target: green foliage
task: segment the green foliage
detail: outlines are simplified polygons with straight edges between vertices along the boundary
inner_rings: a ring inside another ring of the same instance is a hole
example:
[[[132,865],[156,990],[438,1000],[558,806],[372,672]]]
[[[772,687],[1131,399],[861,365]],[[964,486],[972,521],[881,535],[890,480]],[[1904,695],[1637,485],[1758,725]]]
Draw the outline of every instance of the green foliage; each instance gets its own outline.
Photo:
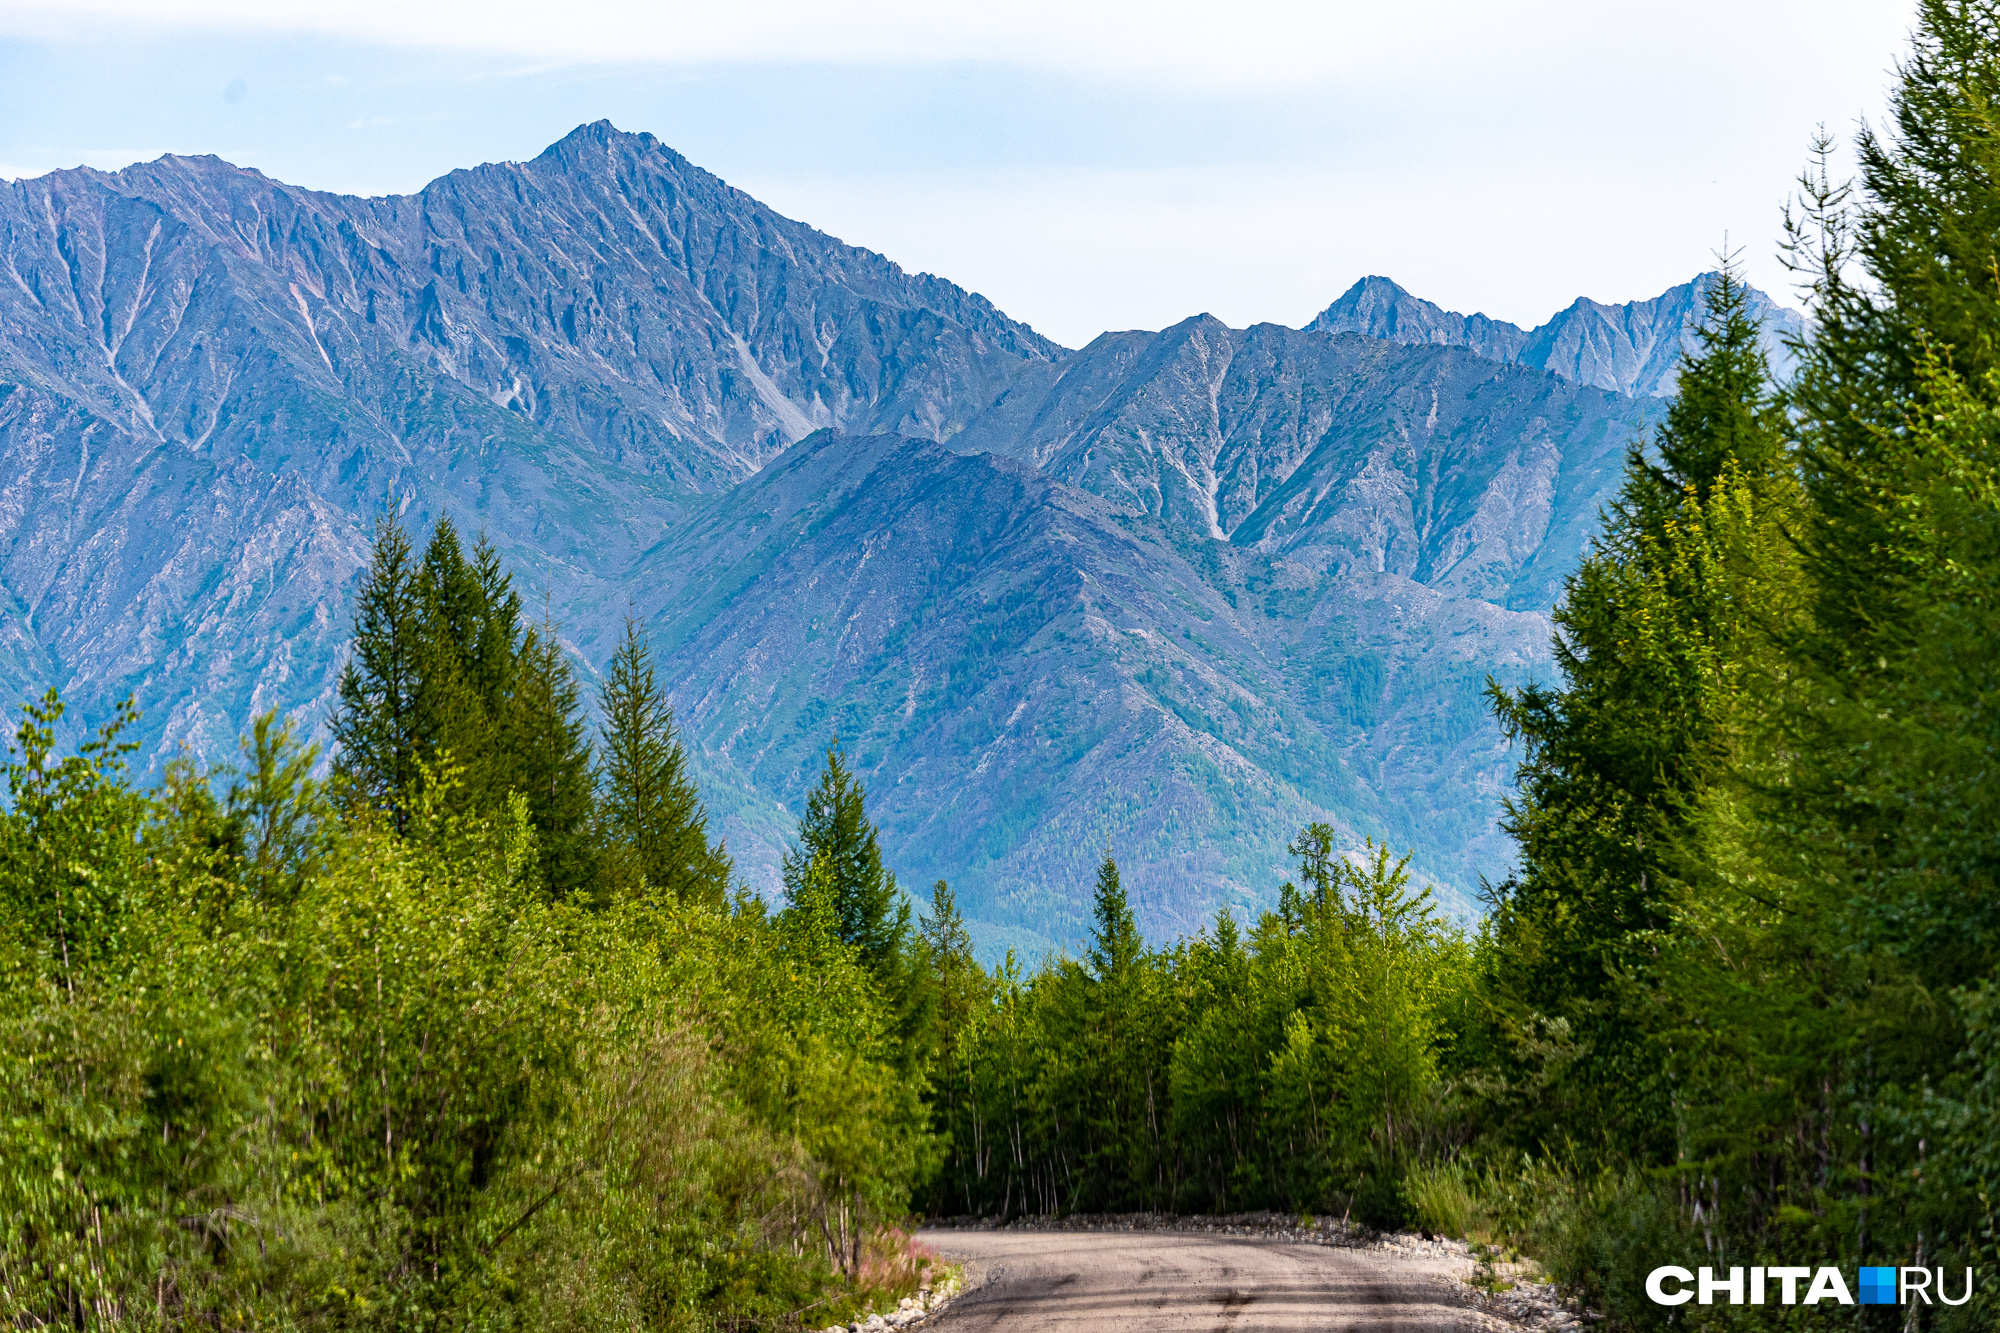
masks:
[[[1466,1238],[1470,1232],[1474,1216],[1474,1200],[1461,1167],[1453,1162],[1418,1164],[1411,1169],[1405,1181],[1405,1192],[1416,1222],[1426,1232],[1453,1238]]]
[[[413,563],[410,542],[391,513],[379,518],[369,571],[358,594],[354,647],[340,683],[340,705],[333,720],[334,768],[351,800],[388,812],[401,832],[428,773],[453,772],[450,790],[459,810],[500,818],[514,793],[526,796],[545,892],[560,898],[593,888],[598,854],[591,758],[576,676],[552,620],[521,630],[521,603],[491,546],[482,536],[468,561],[451,520],[441,518],[420,560]]]
[[[520,644],[504,728],[504,748],[499,758],[506,788],[525,797],[528,816],[536,832],[543,882],[549,894],[560,897],[591,891],[597,859],[594,831],[596,811],[591,757],[578,682],[554,623],[546,619],[526,632]]]
[[[1316,823],[1300,831],[1276,910],[1148,948],[1107,848],[1082,956],[983,971],[946,881],[915,922],[838,744],[807,803],[776,915],[728,880],[638,627],[630,622],[601,694],[603,774],[593,774],[576,677],[551,621],[528,627],[495,553],[440,522],[420,560],[391,516],[381,519],[340,692],[331,783],[285,723],[256,719],[238,773],[172,763],[149,792],[124,773],[129,704],[73,756],[56,755],[57,698],[26,707],[0,816],[0,1318],[22,1327],[740,1328],[845,1318],[911,1283],[923,1259],[894,1226],[915,1199],[942,1213],[1281,1208],[1466,1236],[1492,1261],[1524,1249],[1614,1328],[1733,1327],[1728,1307],[1654,1307],[1640,1285],[1658,1263],[2000,1265],[2000,901],[1992,756],[2000,742],[1999,171],[2000,26],[1990,5],[1927,0],[1884,135],[1863,134],[1859,188],[1811,174],[1791,241],[1818,319],[1788,390],[1772,389],[1742,285],[1725,266],[1658,436],[1627,458],[1623,491],[1558,611],[1560,682],[1489,694],[1524,757],[1507,821],[1522,857],[1475,938],[1439,917],[1408,862]],[[1989,1282],[1975,1306],[1931,1310],[1933,1333],[1991,1327],[2000,1314]],[[1787,1327],[1846,1327],[1851,1314],[1795,1308]]]
[[[876,826],[866,817],[866,792],[837,744],[829,746],[820,780],[809,795],[796,846],[786,853],[783,874],[788,899],[796,910],[804,893],[820,891],[812,875],[821,874],[835,933],[873,977],[883,999],[895,1014],[906,1074],[916,1072],[914,1058],[921,1049],[931,999],[913,929],[911,904],[883,863]]]
[[[1248,939],[1226,912],[1210,930],[1165,950],[1147,950],[1138,937],[1114,861],[1107,856],[1097,875],[1088,965],[1058,958],[1025,979],[1011,965],[996,978],[994,999],[969,1037],[968,1095],[950,1108],[954,1152],[941,1193],[971,1211],[1030,1212],[1141,1208],[1315,1210],[1390,1225],[1404,1216],[1403,1173],[1425,1140],[1433,1100],[1452,1049],[1451,1023],[1472,983],[1473,954],[1464,936],[1434,915],[1427,890],[1412,887],[1405,865],[1371,845],[1358,862],[1336,852],[1333,829],[1316,824],[1294,844],[1307,888],[1283,887],[1280,911],[1264,914]]]
[[[725,903],[732,867],[724,847],[707,842],[705,812],[688,769],[686,754],[674,732],[672,712],[655,679],[650,652],[636,620],[628,617],[622,642],[609,667],[601,697],[606,864],[605,876],[620,894],[657,893],[684,903],[701,903],[718,909]]]
[[[1116,985],[1131,974],[1144,949],[1135,918],[1121,884],[1116,864],[1107,851],[1099,869],[1093,893],[1094,932],[1089,957],[1097,981],[1102,985]]]
[[[1602,534],[1567,586],[1554,650],[1565,686],[1492,691],[1504,727],[1526,752],[1504,825],[1522,845],[1522,873],[1499,889],[1494,916],[1501,990],[1517,1011],[1559,1015],[1588,1032],[1595,1048],[1578,1075],[1603,1089],[1634,1086],[1633,1035],[1601,1005],[1629,938],[1666,923],[1673,907],[1676,845],[1726,749],[1725,721],[1742,680],[1736,654],[1753,618],[1768,611],[1787,564],[1779,535],[1795,493],[1781,473],[1781,415],[1772,405],[1765,364],[1741,283],[1726,267],[1711,290],[1697,352],[1683,364],[1676,401],[1648,456],[1636,450],[1628,460],[1624,488]]]
[[[1652,463],[1634,459],[1624,499],[1563,606],[1562,687],[1498,696],[1503,718],[1527,750],[1510,825],[1522,843],[1522,874],[1497,893],[1480,1044],[1492,1053],[1456,1089],[1456,1132],[1505,1179],[1556,1178],[1542,1204],[1494,1222],[1623,1328],[1662,1325],[1664,1316],[1635,1290],[1638,1275],[1676,1250],[1715,1264],[1771,1263],[1784,1256],[1955,1268],[1993,1262],[1991,998],[2000,943],[1991,767],[1999,715],[1992,649],[2000,624],[2000,369],[1996,369],[2000,24],[1991,5],[1927,0],[1882,133],[1863,132],[1858,185],[1831,180],[1823,140],[1789,239],[1816,316],[1779,414],[1721,293]],[[1934,1329],[1986,1328],[1991,1304],[1929,1312]],[[1677,1320],[1721,1327],[1726,1312],[1687,1310]],[[1832,1315],[1799,1310],[1797,1327],[1831,1326]]]
[[[0,823],[0,1320],[31,1327],[711,1328],[780,1325],[807,1308],[839,1318],[909,1291],[923,1259],[892,1226],[938,1158],[922,1094],[878,974],[842,936],[832,858],[816,857],[792,911],[774,920],[752,899],[600,892],[596,858],[556,859],[543,835],[589,830],[608,818],[594,806],[568,667],[545,626],[511,650],[500,743],[477,758],[510,784],[498,810],[477,796],[449,738],[408,750],[412,774],[399,788],[351,764],[328,793],[311,775],[318,754],[269,715],[253,723],[240,773],[172,764],[156,791],[134,792],[122,768],[129,705],[74,757],[54,753],[62,706],[53,696],[25,710]],[[958,1014],[976,1007],[980,975],[945,892],[937,973]],[[687,836],[707,847],[698,803]],[[485,686],[451,696],[485,707]],[[433,582],[461,567],[440,556]]]
[[[404,803],[418,776],[417,763],[424,753],[419,700],[422,647],[415,569],[408,537],[387,509],[378,517],[369,570],[357,592],[353,646],[338,685],[340,704],[331,727],[337,751],[336,768],[362,800],[392,811],[400,827],[404,817]]]
[[[910,937],[910,911],[891,873],[884,868],[876,828],[865,816],[865,789],[848,767],[838,744],[829,747],[820,781],[810,794],[800,827],[798,845],[788,853],[783,867],[787,892],[795,898],[811,863],[823,860],[831,885],[833,909],[840,939],[857,950],[865,964],[886,976],[898,967]]]
[[[979,1055],[993,1008],[994,982],[974,959],[972,941],[949,884],[941,879],[934,884],[931,906],[919,921],[919,942],[923,952],[923,973],[929,1000],[926,1023],[920,1031],[923,1049],[915,1053],[929,1072],[929,1103],[933,1125],[941,1132],[941,1168],[925,1193],[932,1212],[969,1213],[976,1209],[973,1195],[952,1193],[955,1183],[972,1178],[982,1146],[975,1131],[979,1123],[976,1097]]]

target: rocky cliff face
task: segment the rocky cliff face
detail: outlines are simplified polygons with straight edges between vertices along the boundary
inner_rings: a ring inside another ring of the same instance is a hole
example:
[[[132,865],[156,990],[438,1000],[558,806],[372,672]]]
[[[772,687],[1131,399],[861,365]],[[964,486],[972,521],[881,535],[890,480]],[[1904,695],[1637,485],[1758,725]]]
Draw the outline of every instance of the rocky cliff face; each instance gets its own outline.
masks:
[[[666,584],[666,569],[696,570],[657,613],[684,717],[700,718],[746,847],[781,826],[751,793],[801,800],[814,745],[838,731],[889,796],[894,862],[913,878],[950,877],[983,921],[1032,931],[1074,927],[1096,851],[1109,841],[1139,889],[1142,918],[1157,934],[1195,928],[1220,902],[1257,903],[1286,876],[1285,842],[1311,819],[1411,849],[1463,908],[1480,874],[1500,874],[1506,851],[1492,824],[1510,763],[1482,698],[1488,674],[1516,681],[1548,662],[1549,610],[1614,484],[1623,450],[1658,418],[1658,406],[1451,349],[1263,326],[1238,331],[1201,316],[1157,334],[1110,334],[1056,365],[1036,368],[943,448],[814,437],[710,510],[646,564],[638,584]]]
[[[1515,362],[1555,373],[1570,381],[1632,395],[1671,396],[1680,357],[1690,348],[1714,274],[1704,274],[1651,300],[1611,305],[1582,298],[1532,331],[1478,314],[1466,316],[1444,310],[1381,277],[1363,278],[1305,327],[1311,331],[1353,332],[1410,344],[1436,344],[1465,347],[1489,359]],[[1805,332],[1802,317],[1752,288],[1751,311],[1765,329],[1764,344],[1777,377],[1788,378],[1792,358],[1785,341]]]
[[[53,684],[93,713],[129,691],[148,709],[148,742],[226,753],[247,714],[271,706],[317,712],[348,629],[346,593],[364,556],[367,517],[391,501],[418,523],[444,511],[490,531],[529,583],[579,610],[617,594],[623,570],[701,494],[725,489],[820,426],[938,436],[954,432],[1024,370],[1061,350],[969,293],[781,217],[645,136],[585,125],[535,160],[451,173],[414,196],[363,200],[299,190],[211,158],[168,158],[115,173],[67,170],[0,189],[0,458],[7,466],[0,634],[17,689]]]
[[[1485,358],[1500,361],[1515,361],[1530,339],[1529,332],[1509,322],[1493,320],[1483,314],[1461,315],[1416,297],[1385,276],[1364,276],[1305,327],[1308,331],[1351,332],[1413,345],[1436,345],[1464,347]]]
[[[535,604],[545,591],[588,676],[630,605],[652,626],[705,787],[747,874],[766,887],[823,747],[837,734],[855,755],[906,883],[952,877],[992,946],[1071,940],[1100,848],[1112,844],[1153,934],[1193,928],[1220,906],[1265,904],[1287,872],[1283,844],[1309,819],[1416,849],[1419,868],[1459,895],[1506,859],[1493,822],[1510,762],[1479,695],[1489,673],[1511,681],[1547,666],[1550,609],[1632,442],[1658,418],[1658,400],[1583,384],[1589,337],[1545,339],[1567,378],[1527,365],[1543,333],[1445,315],[1384,282],[1352,292],[1313,330],[1228,328],[1207,316],[1065,352],[967,292],[781,217],[644,136],[585,126],[535,160],[451,173],[414,196],[361,200],[296,189],[210,158],[169,158],[116,173],[59,172],[0,191],[0,693],[59,688],[89,722],[136,692],[150,763],[179,747],[223,759],[252,714],[273,707],[324,723],[372,516],[391,503],[414,528],[443,513],[493,536]],[[1617,325],[1630,345],[1672,312]]]

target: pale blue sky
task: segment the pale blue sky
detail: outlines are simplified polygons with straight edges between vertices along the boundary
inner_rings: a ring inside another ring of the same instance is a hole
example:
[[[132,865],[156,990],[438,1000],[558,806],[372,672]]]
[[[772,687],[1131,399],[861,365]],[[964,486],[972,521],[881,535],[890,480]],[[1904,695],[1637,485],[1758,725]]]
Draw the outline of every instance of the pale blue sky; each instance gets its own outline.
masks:
[[[1816,123],[1849,134],[1859,115],[1874,115],[1910,19],[1905,0],[1871,3],[1493,4],[1446,0],[1397,7],[1247,3],[1234,7],[1027,0],[1008,8],[790,0],[717,8],[585,0],[558,7],[505,2],[317,5],[298,0],[81,0],[58,7],[0,1],[0,178],[83,164],[109,169],[166,152],[211,152],[304,186],[367,193],[408,192],[452,167],[532,156],[580,122],[607,117],[626,130],[646,130],[795,218],[973,288],[1056,339],[1077,346],[1104,328],[1157,327],[1205,309],[1233,323],[1304,321],[1362,274],[1383,272],[1440,304],[1534,325],[1580,294],[1613,301],[1649,296],[1703,268],[1727,229],[1759,283],[1790,300],[1772,254],[1780,207]]]

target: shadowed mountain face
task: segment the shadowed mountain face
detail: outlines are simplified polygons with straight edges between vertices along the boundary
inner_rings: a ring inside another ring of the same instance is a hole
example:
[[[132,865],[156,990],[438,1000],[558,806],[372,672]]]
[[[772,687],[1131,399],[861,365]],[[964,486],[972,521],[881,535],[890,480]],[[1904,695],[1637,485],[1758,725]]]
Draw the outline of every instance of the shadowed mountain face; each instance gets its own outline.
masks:
[[[1576,383],[1634,395],[1671,396],[1681,355],[1690,348],[1714,274],[1710,272],[1650,300],[1610,305],[1582,298],[1533,331],[1479,314],[1464,316],[1415,297],[1385,277],[1364,277],[1305,327],[1311,331],[1355,332],[1405,343],[1467,347],[1482,356],[1543,369]],[[1749,311],[1765,328],[1765,346],[1777,378],[1788,379],[1792,358],[1785,340],[1803,335],[1803,317],[1752,288]]]
[[[825,745],[837,734],[852,752],[905,883],[953,878],[989,949],[1075,939],[1096,858],[1111,845],[1152,935],[1195,928],[1218,907],[1268,904],[1286,873],[1285,842],[1310,819],[1407,847],[1456,900],[1506,858],[1493,822],[1511,761],[1479,695],[1489,673],[1513,681],[1547,666],[1550,610],[1633,441],[1658,420],[1660,404],[1542,372],[1500,324],[1459,320],[1391,289],[1348,303],[1373,336],[1190,320],[1158,333],[1111,333],[1070,354],[961,289],[784,219],[659,145],[601,124],[583,127],[535,160],[451,173],[412,197],[357,199],[298,190],[210,158],[169,158],[116,173],[64,171],[0,190],[0,690],[16,696],[56,685],[91,723],[136,692],[149,763],[178,747],[225,759],[251,715],[270,707],[325,723],[373,514],[390,501],[420,530],[441,513],[492,535],[535,606],[545,590],[588,679],[629,605],[651,626],[704,787],[748,878],[767,889]]]
[[[1135,885],[1142,922],[1156,935],[1195,929],[1219,904],[1261,905],[1287,873],[1286,841],[1313,819],[1412,849],[1461,910],[1480,874],[1500,874],[1507,852],[1492,823],[1510,762],[1482,697],[1488,674],[1515,681],[1548,661],[1549,609],[1617,475],[1621,453],[1657,417],[1658,407],[1463,352],[1263,326],[1240,332],[1202,316],[1157,334],[1110,334],[1055,366],[1032,369],[1003,400],[947,443],[812,436],[643,559],[630,583],[648,590],[679,713],[699,731],[714,798],[751,862],[770,865],[828,734],[841,735],[877,793],[892,862],[914,881],[951,877],[971,912],[988,925],[1068,939],[1081,931],[1092,864],[1108,843]]]

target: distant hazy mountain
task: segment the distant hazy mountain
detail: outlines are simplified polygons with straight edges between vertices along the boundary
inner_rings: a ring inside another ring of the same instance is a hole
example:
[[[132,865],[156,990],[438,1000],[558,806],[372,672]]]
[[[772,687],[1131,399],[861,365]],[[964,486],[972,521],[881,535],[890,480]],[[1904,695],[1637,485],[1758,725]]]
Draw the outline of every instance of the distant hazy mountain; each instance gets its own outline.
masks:
[[[1692,331],[1701,318],[1706,293],[1715,276],[1710,272],[1650,300],[1610,305],[1582,298],[1533,331],[1479,314],[1467,316],[1444,310],[1380,276],[1364,277],[1306,326],[1307,331],[1355,332],[1408,344],[1435,344],[1465,347],[1485,357],[1545,369],[1573,382],[1635,395],[1671,396],[1681,354],[1693,345]],[[1792,358],[1784,340],[1803,333],[1803,317],[1751,288],[1751,313],[1764,325],[1766,349],[1778,378],[1788,378]]]
[[[1111,333],[1070,354],[963,290],[781,217],[645,136],[585,126],[534,160],[452,173],[412,196],[367,200],[301,190],[210,158],[168,158],[115,173],[65,171],[0,188],[0,692],[16,697],[54,685],[93,722],[130,691],[145,709],[148,762],[178,747],[224,759],[251,714],[272,707],[324,724],[372,516],[390,502],[419,530],[443,512],[494,537],[538,609],[544,592],[588,674],[629,606],[651,626],[707,792],[747,876],[766,888],[827,741],[849,745],[906,884],[954,878],[989,947],[1074,939],[1095,859],[1109,843],[1155,936],[1196,926],[1219,906],[1267,904],[1287,871],[1284,843],[1312,818],[1407,848],[1456,901],[1507,858],[1493,823],[1511,761],[1479,695],[1489,672],[1512,681],[1548,666],[1549,611],[1617,477],[1618,457],[1658,419],[1660,406],[1501,358],[1511,326],[1448,315],[1383,283],[1334,307],[1393,339],[1191,319],[1159,333]]]

